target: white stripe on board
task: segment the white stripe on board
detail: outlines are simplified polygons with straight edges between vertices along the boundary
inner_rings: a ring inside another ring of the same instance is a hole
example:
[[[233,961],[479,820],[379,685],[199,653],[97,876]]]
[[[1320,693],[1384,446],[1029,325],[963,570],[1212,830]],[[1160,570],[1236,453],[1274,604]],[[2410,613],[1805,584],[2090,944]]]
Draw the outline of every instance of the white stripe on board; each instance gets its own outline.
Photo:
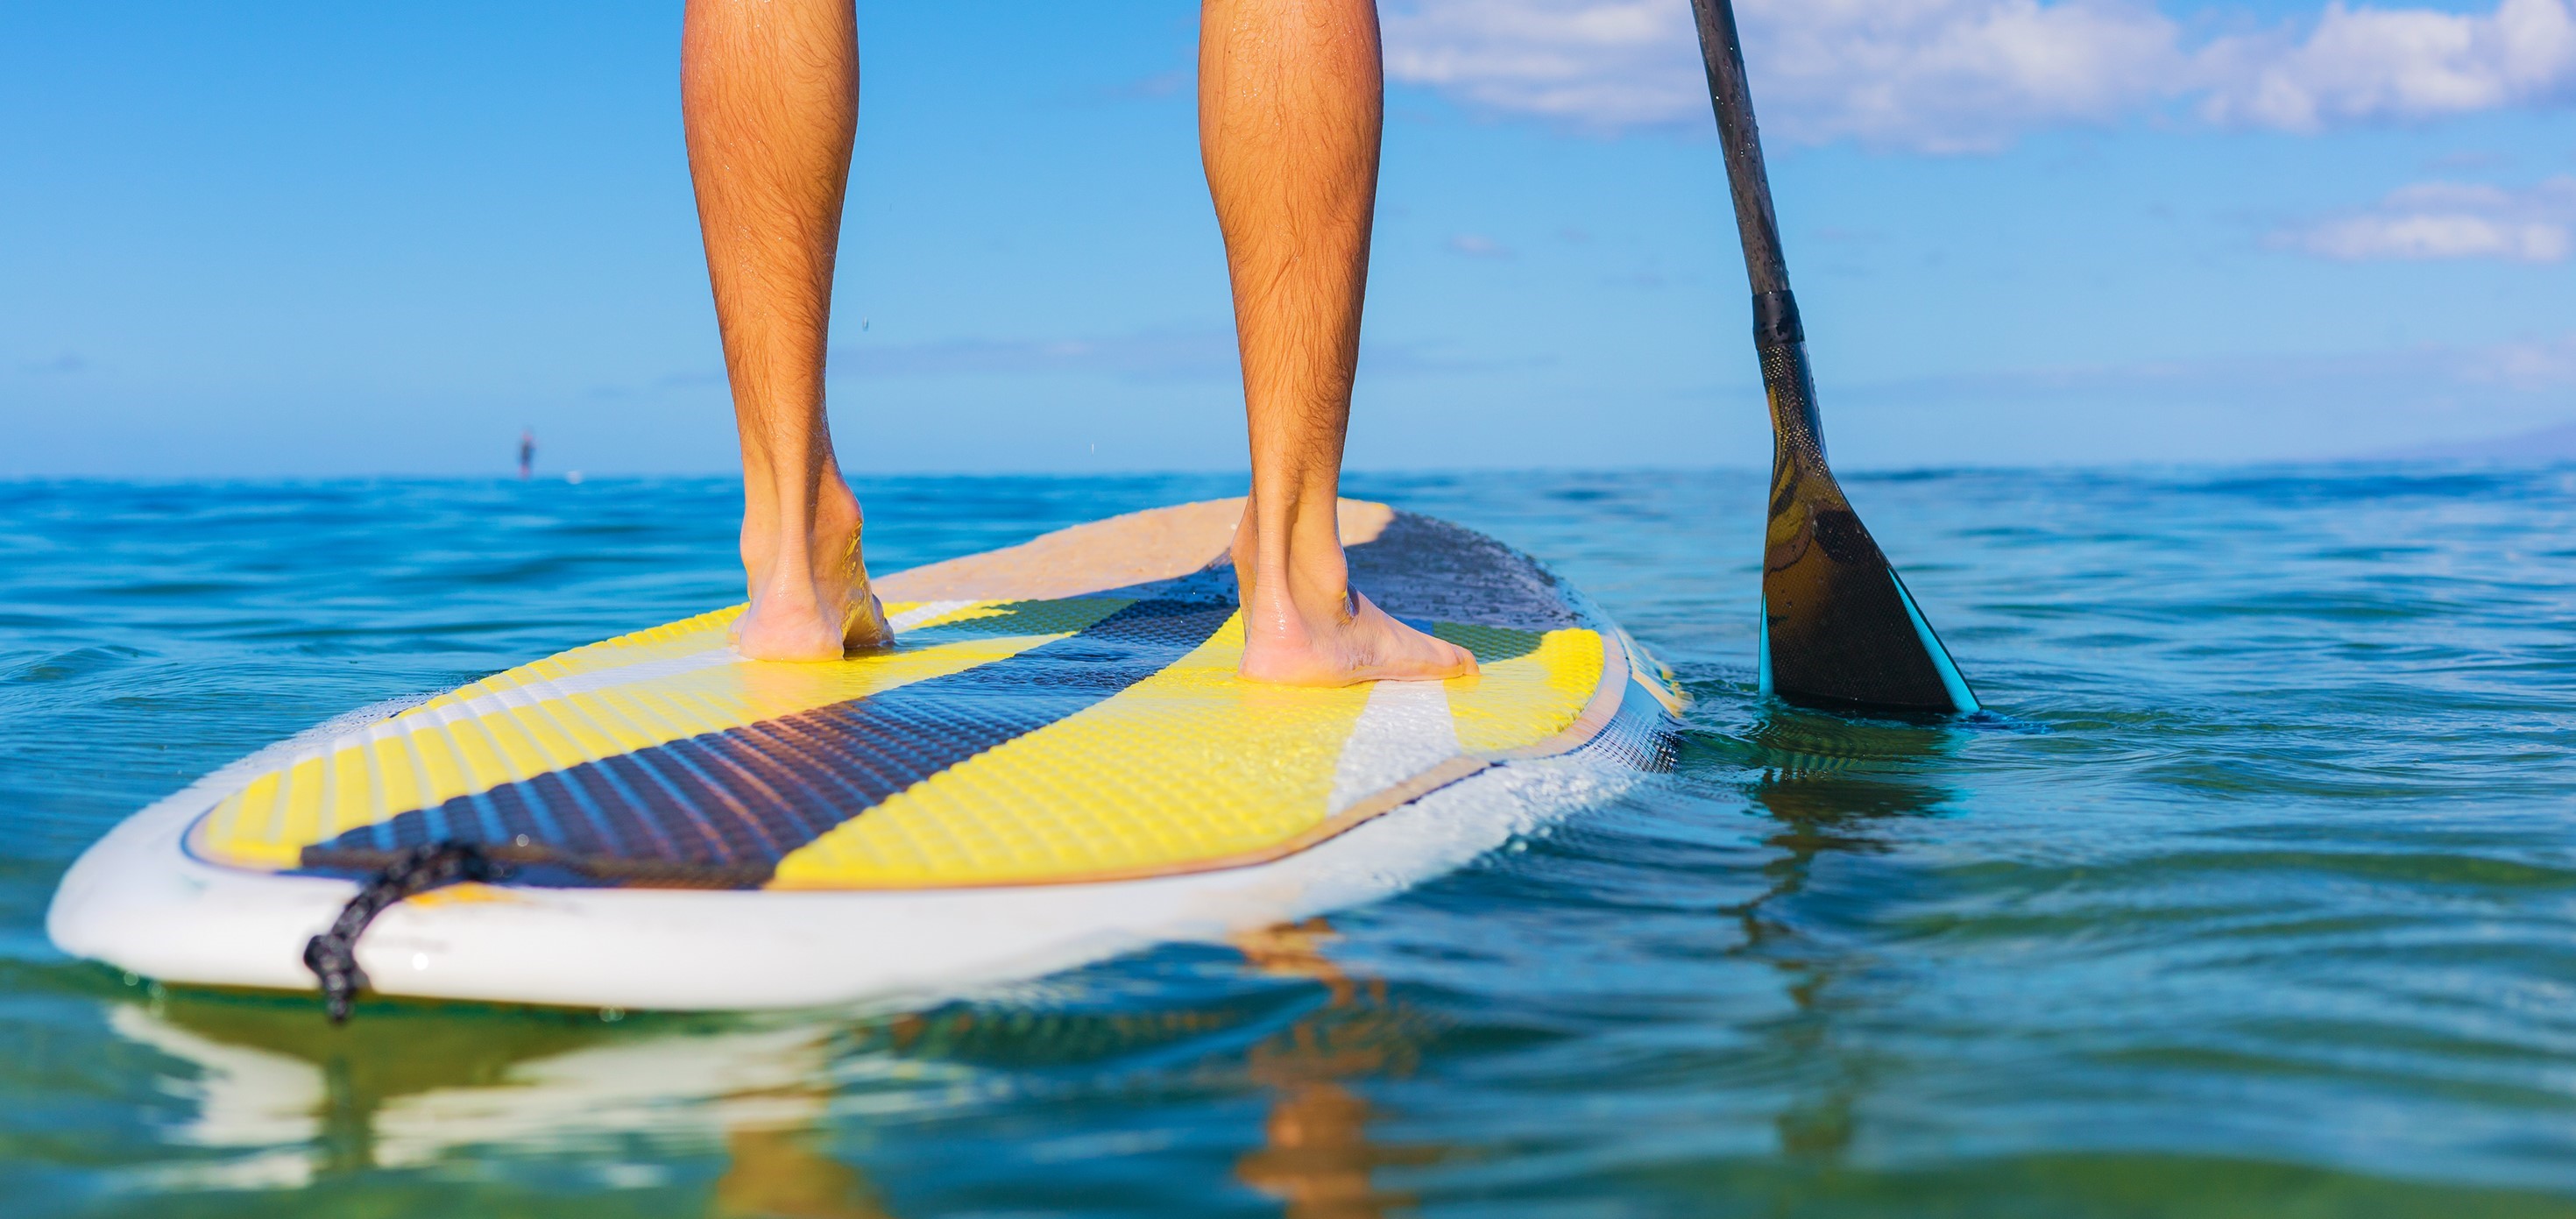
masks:
[[[1438,681],[1381,681],[1376,684],[1341,754],[1326,815],[1339,814],[1351,805],[1462,754],[1445,685]]]
[[[888,622],[892,629],[899,633],[977,603],[973,599],[926,602],[912,609],[889,617]]]

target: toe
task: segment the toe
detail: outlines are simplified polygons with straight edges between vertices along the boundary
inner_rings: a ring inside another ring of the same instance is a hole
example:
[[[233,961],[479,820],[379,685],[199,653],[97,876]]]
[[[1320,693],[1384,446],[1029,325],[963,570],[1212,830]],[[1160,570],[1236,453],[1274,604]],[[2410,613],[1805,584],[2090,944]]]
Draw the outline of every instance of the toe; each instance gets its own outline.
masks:
[[[1478,675],[1480,671],[1478,664],[1471,651],[1462,646],[1452,643],[1447,645],[1454,671],[1452,676],[1471,677]]]

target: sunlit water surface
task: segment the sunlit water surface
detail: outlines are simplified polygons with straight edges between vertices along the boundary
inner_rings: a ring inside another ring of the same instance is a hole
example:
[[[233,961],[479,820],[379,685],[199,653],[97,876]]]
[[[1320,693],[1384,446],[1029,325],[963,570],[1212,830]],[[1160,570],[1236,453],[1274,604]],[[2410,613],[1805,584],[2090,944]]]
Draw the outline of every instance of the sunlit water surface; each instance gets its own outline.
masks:
[[[123,816],[214,767],[320,720],[731,601],[731,487],[716,481],[0,486],[0,1210],[12,1215],[789,1215],[1292,1214],[2016,1216],[2565,1215],[2576,1211],[2576,543],[2576,474],[2348,468],[2228,473],[1958,473],[1854,480],[1853,495],[1997,715],[1956,728],[1839,722],[1767,706],[1751,690],[1761,482],[1749,474],[1370,476],[1351,489],[1489,530],[1568,574],[1675,665],[1698,700],[1675,770],[1409,895],[1237,951],[1196,945],[1146,952],[993,996],[901,1016],[667,1017],[378,1002],[334,1032],[307,1000],[169,990],[59,956],[41,933],[44,904],[73,856]],[[1114,512],[1230,492],[1224,479],[883,480],[864,487],[880,570],[975,551]]]

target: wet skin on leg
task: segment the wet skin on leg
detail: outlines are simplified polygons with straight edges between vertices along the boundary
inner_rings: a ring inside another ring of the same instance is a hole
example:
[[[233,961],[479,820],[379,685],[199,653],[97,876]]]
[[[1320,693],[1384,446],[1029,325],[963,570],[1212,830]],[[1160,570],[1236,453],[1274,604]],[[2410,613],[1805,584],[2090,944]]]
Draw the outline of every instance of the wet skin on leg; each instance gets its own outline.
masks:
[[[837,467],[824,409],[824,369],[831,287],[858,104],[858,58],[853,0],[688,0],[684,28],[682,101],[689,159],[738,426],[746,482],[741,548],[751,606],[734,627],[736,646],[748,657],[773,660],[836,660],[853,648],[886,645],[892,634],[869,584],[860,548],[862,511]]]
[[[1198,97],[1203,161],[1227,251],[1243,369],[1253,471],[1251,495],[1233,544],[1247,630],[1242,675],[1260,681],[1330,686],[1376,679],[1437,679],[1474,673],[1475,661],[1465,650],[1398,622],[1350,588],[1336,521],[1338,483],[1358,351],[1383,119],[1382,65],[1374,0],[1204,0]]]

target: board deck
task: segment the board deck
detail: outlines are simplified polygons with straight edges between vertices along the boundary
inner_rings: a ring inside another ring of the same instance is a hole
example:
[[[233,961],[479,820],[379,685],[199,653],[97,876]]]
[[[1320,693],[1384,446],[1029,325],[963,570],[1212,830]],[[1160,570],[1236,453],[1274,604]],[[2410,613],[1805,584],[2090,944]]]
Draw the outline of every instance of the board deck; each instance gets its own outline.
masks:
[[[387,930],[477,906],[564,911],[626,895],[729,900],[722,918],[761,936],[760,898],[774,923],[819,897],[898,917],[910,901],[1021,890],[1020,909],[1085,908],[1151,882],[1225,876],[1213,889],[1269,886],[1244,912],[1291,915],[1315,884],[1274,885],[1260,875],[1485,771],[1586,751],[1626,715],[1624,764],[1634,766],[1681,704],[1668,675],[1589,603],[1526,556],[1458,526],[1351,500],[1341,506],[1355,584],[1392,612],[1476,653],[1477,678],[1308,690],[1246,683],[1234,674],[1244,640],[1227,549],[1239,499],[1137,513],[879,580],[898,646],[820,665],[745,661],[725,641],[738,606],[576,649],[497,674],[385,717],[290,741],[148,810],[93,851],[65,882],[48,925],[66,949],[174,980],[296,985],[292,971],[200,960],[137,940],[170,911],[169,877],[214,878],[275,916],[295,905],[328,922],[328,901],[418,843],[470,842],[512,866],[506,879],[419,897],[386,917]],[[855,980],[796,1000],[855,998],[899,988]],[[477,997],[563,1001],[503,982],[481,985]],[[1246,921],[1218,903],[1191,916],[1211,928]],[[383,991],[430,981],[369,967]],[[602,926],[594,938],[647,948],[639,932]],[[197,918],[240,918],[196,898]],[[1379,861],[1388,877],[1412,870],[1398,858]]]

